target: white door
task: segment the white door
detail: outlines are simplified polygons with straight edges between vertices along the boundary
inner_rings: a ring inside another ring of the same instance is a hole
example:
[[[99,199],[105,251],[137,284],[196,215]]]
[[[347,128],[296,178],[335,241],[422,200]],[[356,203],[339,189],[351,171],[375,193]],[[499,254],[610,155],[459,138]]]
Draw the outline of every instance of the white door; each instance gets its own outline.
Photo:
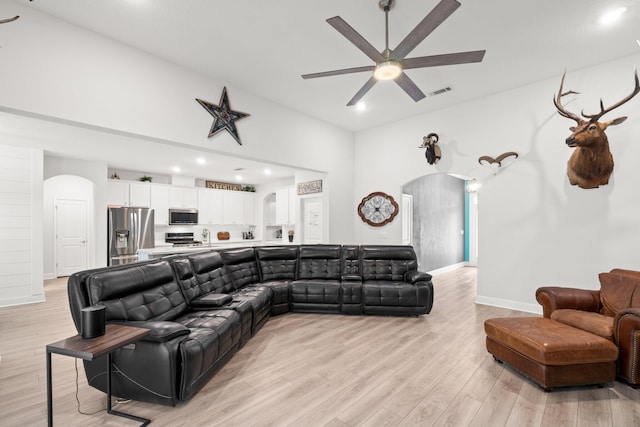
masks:
[[[473,266],[477,266],[478,260],[478,193],[469,193],[469,261],[469,265]]]
[[[322,200],[319,198],[308,198],[303,200],[303,244],[317,244],[322,243]]]
[[[402,245],[412,245],[413,220],[413,196],[408,194],[402,194]]]
[[[57,277],[69,275],[87,269],[87,202],[84,200],[56,200],[55,204],[56,224],[56,273]]]

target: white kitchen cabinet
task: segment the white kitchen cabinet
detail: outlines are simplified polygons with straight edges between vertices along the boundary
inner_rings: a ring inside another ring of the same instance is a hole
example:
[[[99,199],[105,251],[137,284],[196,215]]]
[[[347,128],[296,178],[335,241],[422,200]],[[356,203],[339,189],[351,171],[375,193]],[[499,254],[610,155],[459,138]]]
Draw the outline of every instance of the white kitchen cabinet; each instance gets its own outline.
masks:
[[[179,187],[174,187],[172,186],[170,190],[170,207],[175,208],[190,208],[194,209],[197,208],[197,192],[195,188]]]
[[[170,186],[162,184],[151,184],[150,188],[151,208],[154,209],[154,223],[157,225],[168,225],[168,212],[170,204]]]
[[[249,225],[255,225],[256,222],[255,217],[255,194],[251,192],[247,192],[243,194],[244,204],[244,224]]]
[[[129,206],[136,207],[150,207],[150,184],[146,183],[129,183]]]
[[[296,199],[294,187],[288,187],[276,191],[275,204],[275,223],[279,225],[291,224],[295,224],[295,203]]]
[[[200,224],[223,224],[223,192],[220,190],[202,188],[198,188],[197,192],[198,220]]]
[[[244,211],[244,193],[237,191],[223,191],[223,224],[245,224]]]
[[[107,206],[128,206],[129,200],[129,184],[125,182],[117,181],[108,181],[107,188],[108,192],[107,195]]]
[[[109,180],[107,186],[107,206],[140,207],[150,207],[150,185],[147,183],[140,183],[115,180]]]

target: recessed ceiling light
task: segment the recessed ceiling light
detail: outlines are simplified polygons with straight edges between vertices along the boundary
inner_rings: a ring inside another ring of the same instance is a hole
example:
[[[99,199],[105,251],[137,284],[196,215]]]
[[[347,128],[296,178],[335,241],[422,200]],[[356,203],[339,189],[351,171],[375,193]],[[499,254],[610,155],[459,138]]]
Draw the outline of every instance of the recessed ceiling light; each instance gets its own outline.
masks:
[[[237,181],[242,181],[243,177],[240,175],[236,175],[235,178]]]
[[[614,9],[603,14],[600,19],[600,23],[604,25],[609,25],[614,23],[618,21],[627,10],[627,7],[620,7],[615,9]]]
[[[267,175],[271,175],[272,172],[271,169],[266,168],[265,170],[264,168],[264,174]]]
[[[365,102],[361,101],[356,104],[356,110],[360,112],[365,111],[367,107]]]
[[[198,157],[197,159],[196,157],[196,162],[201,165],[207,164],[206,163],[206,159],[202,157]]]
[[[179,166],[175,166],[171,168],[172,171],[176,173],[177,173],[181,172],[181,168]]]

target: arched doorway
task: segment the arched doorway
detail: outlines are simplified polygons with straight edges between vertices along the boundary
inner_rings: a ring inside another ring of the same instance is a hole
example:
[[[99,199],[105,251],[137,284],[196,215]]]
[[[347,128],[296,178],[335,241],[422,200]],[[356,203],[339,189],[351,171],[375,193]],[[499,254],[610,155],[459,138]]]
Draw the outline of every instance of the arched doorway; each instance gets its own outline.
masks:
[[[403,236],[403,240],[408,239],[415,250],[422,270],[431,271],[450,268],[460,265],[476,265],[477,255],[477,199],[474,193],[467,193],[467,181],[464,177],[441,173],[422,176],[402,186],[403,197],[411,207],[409,214],[403,216],[403,235],[406,229],[409,236]]]

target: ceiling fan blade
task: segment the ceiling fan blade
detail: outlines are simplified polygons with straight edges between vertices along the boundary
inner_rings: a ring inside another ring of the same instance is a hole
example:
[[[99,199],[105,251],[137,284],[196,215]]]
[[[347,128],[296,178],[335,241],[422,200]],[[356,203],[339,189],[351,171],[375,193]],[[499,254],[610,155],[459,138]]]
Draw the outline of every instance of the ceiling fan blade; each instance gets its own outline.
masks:
[[[458,64],[473,63],[482,61],[486,51],[482,50],[480,51],[473,51],[436,55],[412,58],[408,58],[402,61],[402,65],[403,69],[407,69],[429,67]]]
[[[400,43],[393,52],[393,55],[396,60],[402,60],[408,54],[457,9],[461,4],[455,0],[442,0]]]
[[[371,77],[365,84],[348,103],[347,106],[352,106],[358,103],[358,102],[377,82],[377,80],[373,77]]]
[[[350,41],[376,63],[384,59],[383,55],[377,50],[353,28],[340,17],[338,16],[325,20],[346,38]]]
[[[426,96],[408,76],[403,72],[399,77],[394,80],[412,99],[416,102],[422,99]]]
[[[306,79],[324,77],[339,75],[354,73],[369,71],[370,72],[374,70],[376,66],[364,66],[360,67],[345,69],[331,71],[315,73],[307,74],[302,75],[302,79]]]

